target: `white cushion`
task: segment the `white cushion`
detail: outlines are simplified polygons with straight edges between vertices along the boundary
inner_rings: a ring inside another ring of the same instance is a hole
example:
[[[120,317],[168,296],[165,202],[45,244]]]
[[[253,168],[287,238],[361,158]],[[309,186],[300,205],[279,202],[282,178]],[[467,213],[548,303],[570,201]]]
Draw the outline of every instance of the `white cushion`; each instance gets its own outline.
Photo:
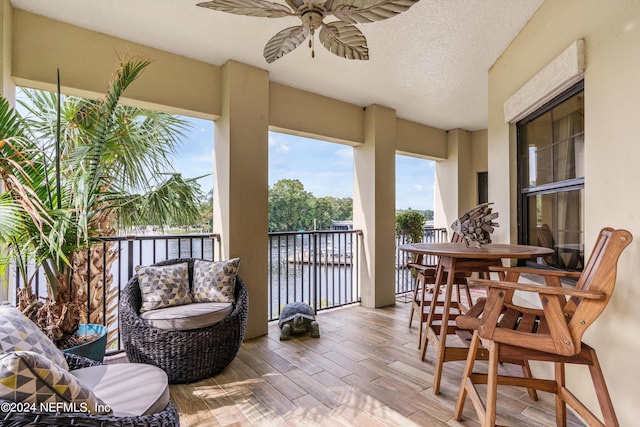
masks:
[[[140,317],[147,321],[152,326],[160,329],[171,330],[186,330],[202,328],[213,325],[225,319],[233,310],[233,304],[229,303],[220,303],[211,302],[207,303],[195,303],[184,305],[163,308],[141,313]]]
[[[156,366],[136,363],[125,363],[121,364],[100,365],[69,371],[72,375],[92,390],[95,395],[111,408],[113,417],[148,415],[160,412],[165,409],[169,401],[169,392],[168,381],[166,373]]]

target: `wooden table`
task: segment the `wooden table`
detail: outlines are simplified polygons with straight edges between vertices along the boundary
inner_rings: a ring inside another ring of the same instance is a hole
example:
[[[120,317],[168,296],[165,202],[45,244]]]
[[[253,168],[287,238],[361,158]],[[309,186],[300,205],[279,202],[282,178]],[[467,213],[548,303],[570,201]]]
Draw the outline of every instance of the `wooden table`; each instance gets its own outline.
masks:
[[[446,346],[447,335],[456,333],[455,322],[450,323],[450,313],[452,305],[462,313],[466,308],[458,301],[452,301],[453,278],[455,273],[460,272],[465,273],[474,272],[483,273],[488,272],[490,267],[502,264],[502,259],[526,259],[548,255],[553,253],[552,249],[536,246],[505,244],[488,244],[479,248],[468,247],[463,243],[413,243],[399,246],[400,250],[420,255],[433,255],[439,258],[436,276],[436,283],[428,315],[426,330],[420,358],[424,359],[429,341],[433,342],[436,352],[436,357],[433,387],[435,394],[439,394],[443,363],[451,361],[466,360],[468,348]],[[441,286],[446,285],[440,325],[434,323],[434,315]],[[443,283],[443,276],[446,271],[447,283]],[[489,355],[479,355],[485,357]]]

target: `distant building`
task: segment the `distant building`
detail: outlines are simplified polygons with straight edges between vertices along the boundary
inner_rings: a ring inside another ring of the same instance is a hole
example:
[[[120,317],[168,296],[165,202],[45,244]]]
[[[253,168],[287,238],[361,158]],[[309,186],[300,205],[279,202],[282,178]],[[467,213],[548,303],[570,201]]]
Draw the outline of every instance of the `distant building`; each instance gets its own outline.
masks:
[[[333,231],[344,231],[353,230],[353,221],[351,220],[341,221],[337,221],[333,220],[332,222],[331,229]]]

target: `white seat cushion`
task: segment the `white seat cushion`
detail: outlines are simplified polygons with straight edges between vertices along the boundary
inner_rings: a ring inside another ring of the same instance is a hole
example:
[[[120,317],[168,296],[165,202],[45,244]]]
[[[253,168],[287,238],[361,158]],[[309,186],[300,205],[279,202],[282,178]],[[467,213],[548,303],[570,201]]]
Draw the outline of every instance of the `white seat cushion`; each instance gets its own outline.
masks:
[[[111,408],[113,416],[133,416],[148,415],[160,412],[165,409],[169,401],[169,392],[168,381],[166,373],[156,366],[136,363],[121,363],[123,364],[99,365],[70,371],[70,373],[86,386],[92,390],[95,395]]]
[[[188,330],[201,328],[213,325],[225,319],[233,310],[233,304],[229,303],[219,303],[209,302],[207,303],[194,303],[178,306],[168,307],[149,311],[141,313],[140,317],[147,321],[152,326],[160,329],[171,330]]]

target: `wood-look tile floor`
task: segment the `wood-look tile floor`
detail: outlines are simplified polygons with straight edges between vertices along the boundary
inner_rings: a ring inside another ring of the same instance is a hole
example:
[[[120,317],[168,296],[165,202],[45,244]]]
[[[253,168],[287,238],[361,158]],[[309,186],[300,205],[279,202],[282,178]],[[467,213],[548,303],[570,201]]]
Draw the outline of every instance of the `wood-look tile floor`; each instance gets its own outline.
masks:
[[[279,341],[280,331],[276,323],[269,324],[269,335],[244,342],[237,358],[220,374],[213,378],[190,384],[170,386],[171,396],[179,411],[182,426],[315,426],[335,426],[478,426],[471,402],[467,401],[462,422],[454,421],[453,413],[464,362],[450,362],[445,364],[440,395],[434,395],[432,388],[434,349],[430,346],[425,362],[419,360],[417,324],[408,329],[409,304],[399,303],[394,307],[374,309],[355,306],[320,313],[318,317],[322,338],[298,337],[290,341]],[[555,426],[553,398],[550,394],[539,392],[541,400],[537,402],[531,400],[524,389],[500,386],[498,402],[498,423],[515,426]],[[569,426],[583,425],[570,416]]]

